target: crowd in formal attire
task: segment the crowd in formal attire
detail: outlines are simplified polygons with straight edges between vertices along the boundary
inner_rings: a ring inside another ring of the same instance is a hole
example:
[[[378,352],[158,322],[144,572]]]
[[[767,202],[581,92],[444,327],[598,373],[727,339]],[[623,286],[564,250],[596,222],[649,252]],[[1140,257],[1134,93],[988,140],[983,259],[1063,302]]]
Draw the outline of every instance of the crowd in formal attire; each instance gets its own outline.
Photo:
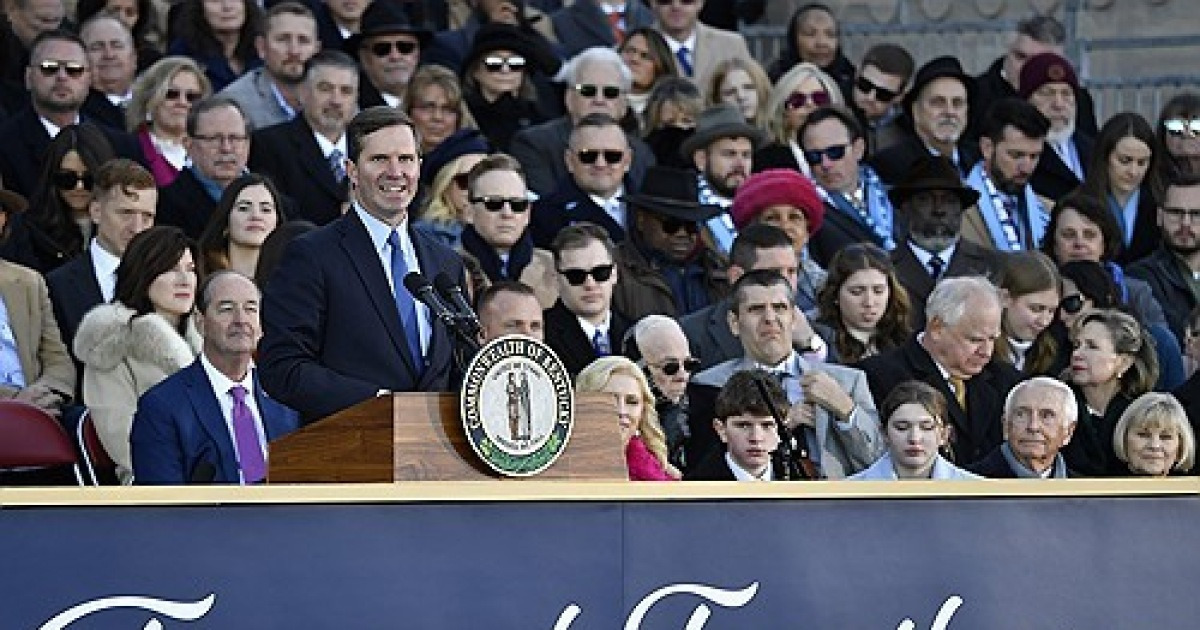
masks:
[[[449,3],[321,0],[227,1],[23,0],[7,6],[0,60],[0,394],[37,407],[67,425],[92,423],[121,483],[258,483],[265,478],[270,440],[386,392],[458,390],[468,347],[511,333],[544,340],[582,391],[612,394],[630,480],[970,479],[1003,477],[1166,476],[1192,471],[1200,396],[1200,94],[1170,94],[1157,121],[1125,111],[1101,118],[1076,66],[1065,56],[1066,29],[1052,16],[1019,20],[1004,54],[975,77],[952,55],[918,62],[899,44],[875,41],[857,63],[843,54],[836,11],[819,3],[794,9],[776,59],[755,60],[737,25],[761,19],[766,3],[692,0],[470,0]],[[455,283],[480,314],[480,339],[465,339],[408,286],[414,272]]]

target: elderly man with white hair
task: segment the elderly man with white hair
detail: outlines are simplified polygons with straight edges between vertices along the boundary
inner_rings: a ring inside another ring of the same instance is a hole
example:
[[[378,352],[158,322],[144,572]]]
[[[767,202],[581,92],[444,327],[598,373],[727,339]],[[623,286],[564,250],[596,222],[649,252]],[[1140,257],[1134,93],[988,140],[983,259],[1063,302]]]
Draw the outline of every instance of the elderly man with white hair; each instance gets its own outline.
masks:
[[[668,457],[677,468],[684,469],[683,444],[690,434],[687,424],[687,406],[685,395],[688,383],[693,374],[699,370],[700,360],[691,355],[688,340],[677,321],[666,316],[654,314],[643,317],[626,335],[623,353],[639,363],[646,375],[656,399],[656,410],[667,439]]]
[[[1019,373],[1009,364],[992,359],[994,343],[1001,331],[1001,307],[999,290],[985,278],[977,275],[942,279],[930,293],[926,306],[924,330],[903,346],[864,360],[859,367],[866,373],[876,405],[881,405],[894,386],[907,380],[921,380],[939,390],[947,399],[951,424],[950,460],[959,465],[980,460],[1003,442],[1001,419],[1005,394],[1021,379]]]
[[[1068,468],[1060,451],[1070,440],[1075,428],[1078,416],[1078,403],[1072,391],[1065,383],[1047,376],[1038,376],[1018,384],[1009,393],[1005,402],[1003,420],[1004,442],[984,458],[968,467],[971,472],[990,478],[1066,478],[1074,475]]]

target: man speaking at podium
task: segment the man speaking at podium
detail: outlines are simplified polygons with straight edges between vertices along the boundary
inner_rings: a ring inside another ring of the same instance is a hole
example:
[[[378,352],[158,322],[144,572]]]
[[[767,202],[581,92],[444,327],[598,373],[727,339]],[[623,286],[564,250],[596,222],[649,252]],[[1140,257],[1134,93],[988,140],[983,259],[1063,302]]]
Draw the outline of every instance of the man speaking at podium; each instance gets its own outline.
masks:
[[[464,271],[458,254],[411,227],[407,210],[416,193],[420,167],[419,140],[408,116],[391,107],[373,107],[359,113],[346,127],[348,157],[344,166],[351,185],[352,206],[345,215],[289,244],[282,261],[265,290],[263,314],[264,336],[259,349],[263,384],[270,395],[299,412],[304,423],[315,421],[372,397],[381,391],[450,391],[456,376],[453,365],[453,340],[449,331],[404,286],[405,275],[415,271],[431,279],[442,272],[462,285]]]

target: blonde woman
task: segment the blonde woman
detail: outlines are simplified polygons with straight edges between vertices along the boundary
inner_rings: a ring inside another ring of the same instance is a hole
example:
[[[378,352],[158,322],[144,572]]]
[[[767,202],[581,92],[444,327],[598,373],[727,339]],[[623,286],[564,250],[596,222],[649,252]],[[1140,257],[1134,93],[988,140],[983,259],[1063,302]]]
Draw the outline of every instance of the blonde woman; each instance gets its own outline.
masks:
[[[797,133],[809,114],[820,107],[831,105],[844,105],[844,98],[837,84],[833,79],[814,64],[805,62],[798,64],[781,77],[776,83],[767,100],[768,130],[772,142],[754,154],[754,170],[759,171],[771,168],[789,168],[811,176],[810,168],[803,156],[803,151],[797,140]]]
[[[735,57],[723,61],[717,66],[705,88],[706,105],[730,104],[737,107],[747,122],[765,131],[769,131],[767,124],[769,118],[768,103],[772,86],[764,70],[755,60]]]
[[[612,394],[616,400],[620,432],[625,448],[629,479],[636,481],[671,481],[680,479],[680,473],[668,460],[665,436],[655,410],[655,399],[643,372],[634,362],[622,356],[599,357],[581,371],[576,380],[576,392],[599,392]]]
[[[1184,408],[1176,398],[1169,394],[1149,392],[1134,400],[1120,417],[1114,430],[1113,445],[1116,456],[1127,468],[1127,475],[1138,476],[1164,477],[1174,473],[1189,473],[1195,464],[1195,436]]]
[[[132,95],[126,110],[127,129],[136,136],[146,162],[158,186],[165,187],[172,183],[185,163],[187,155],[183,143],[186,132],[186,121],[191,105],[212,94],[211,86],[203,71],[195,61],[187,57],[171,56],[159,60],[137,78],[132,88]]]
[[[470,169],[492,151],[481,133],[473,129],[462,129],[449,136],[432,152],[426,155],[422,163],[421,182],[423,197],[415,225],[431,232],[449,246],[455,247],[459,245],[462,231],[470,205],[467,192],[468,176]]]

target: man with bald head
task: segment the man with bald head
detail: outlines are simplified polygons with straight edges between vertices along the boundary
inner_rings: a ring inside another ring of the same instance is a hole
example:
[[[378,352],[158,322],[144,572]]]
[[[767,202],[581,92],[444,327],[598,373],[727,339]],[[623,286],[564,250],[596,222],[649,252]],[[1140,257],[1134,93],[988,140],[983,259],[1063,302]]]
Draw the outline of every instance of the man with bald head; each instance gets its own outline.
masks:
[[[682,469],[684,465],[684,443],[690,434],[688,427],[684,399],[688,383],[692,375],[699,370],[700,361],[691,356],[688,340],[676,320],[662,315],[648,315],[640,320],[626,335],[625,354],[639,363],[646,375],[656,399],[655,407],[667,440],[668,456],[672,464]]]
[[[504,335],[520,335],[543,341],[543,310],[534,290],[523,282],[508,280],[501,280],[491,284],[481,292],[477,300],[476,309],[481,327],[481,341],[485,344]]]
[[[873,397],[878,405],[884,401],[894,386],[907,380],[921,380],[945,395],[949,411],[951,462],[964,464],[980,460],[1002,442],[1001,419],[1004,396],[1020,379],[1019,373],[1009,364],[992,359],[994,344],[1001,331],[1001,306],[999,290],[982,276],[963,276],[943,279],[935,286],[926,303],[924,330],[904,345],[863,361],[860,366],[867,375]]]

